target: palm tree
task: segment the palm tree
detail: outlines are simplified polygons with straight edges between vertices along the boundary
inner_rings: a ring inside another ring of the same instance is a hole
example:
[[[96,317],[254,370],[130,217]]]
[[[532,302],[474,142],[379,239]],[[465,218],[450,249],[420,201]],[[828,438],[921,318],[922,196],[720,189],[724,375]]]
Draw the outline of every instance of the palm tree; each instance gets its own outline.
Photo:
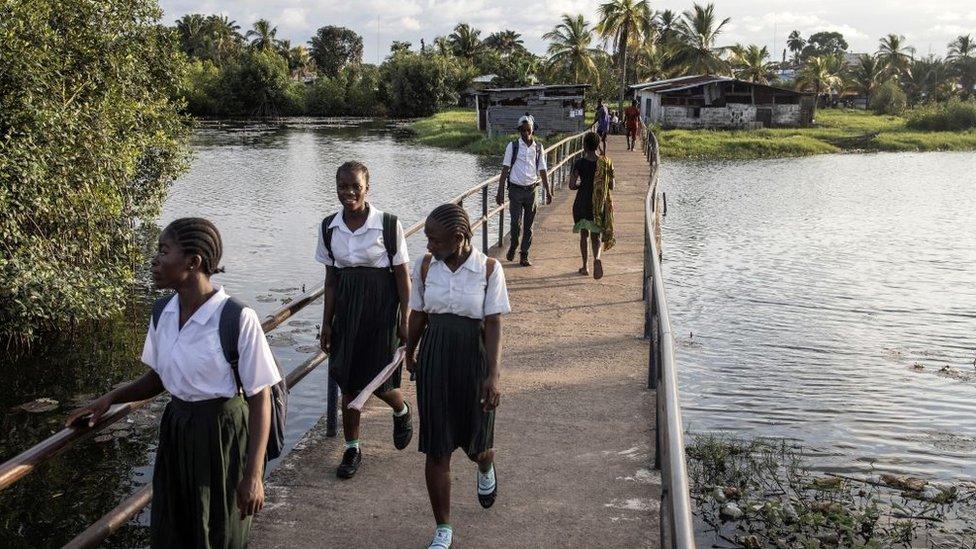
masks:
[[[465,23],[460,23],[454,29],[453,33],[447,37],[455,56],[472,60],[483,46],[479,38],[481,31],[476,29]]]
[[[236,22],[223,15],[210,15],[207,19],[207,24],[212,42],[214,59],[219,62],[225,59],[237,49],[243,43],[243,37],[240,33],[240,26]]]
[[[884,75],[883,68],[877,58],[871,55],[863,54],[858,57],[856,65],[852,68],[850,76],[856,90],[866,98],[867,104],[870,104],[871,98],[877,87],[882,83]]]
[[[904,45],[905,40],[904,36],[889,34],[879,40],[879,49],[877,55],[887,78],[898,77],[906,73],[912,60],[912,56],[915,50],[911,47]]]
[[[948,55],[947,59],[951,64],[959,80],[963,96],[968,98],[973,92],[974,87],[976,87],[976,43],[969,34],[959,36],[948,45]]]
[[[484,45],[504,55],[510,55],[525,50],[524,43],[520,33],[510,30],[503,30],[490,35],[483,41]]]
[[[730,61],[737,78],[761,84],[768,84],[775,76],[773,64],[768,61],[769,55],[767,47],[763,46],[751,45],[747,47],[737,45],[731,48],[732,55]]]
[[[246,38],[253,38],[251,41],[251,46],[257,49],[264,50],[272,50],[276,42],[277,27],[272,27],[270,22],[265,19],[259,19],[254,24],[252,30],[247,31]]]
[[[312,57],[307,47],[303,45],[298,46],[288,49],[286,57],[288,61],[289,68],[293,76],[298,77],[304,77],[313,74],[315,65]]]
[[[583,15],[571,16],[565,13],[562,17],[562,22],[553,29],[541,37],[551,42],[548,48],[549,65],[552,69],[572,77],[574,83],[593,81],[599,86],[599,73],[597,69],[595,58],[598,51],[590,46],[593,40],[593,33]]]
[[[204,58],[207,54],[209,40],[206,19],[202,14],[186,14],[176,21],[176,28],[179,41],[182,51],[191,57],[200,58]]]
[[[669,9],[657,13],[655,17],[659,36],[659,43],[665,46],[671,46],[678,38],[677,28],[679,21],[679,17],[677,13]]]
[[[643,82],[663,79],[668,77],[665,67],[666,61],[665,49],[659,46],[653,41],[645,40],[640,47],[635,53],[635,72],[638,81]]]
[[[834,56],[815,56],[808,59],[803,67],[797,74],[796,85],[798,90],[815,92],[815,109],[821,96],[841,87],[842,79],[837,72],[837,60],[830,58]]]
[[[621,74],[621,83],[619,93],[619,108],[622,112],[627,85],[627,53],[629,49],[634,49],[645,39],[649,38],[648,31],[653,28],[653,17],[647,0],[611,0],[599,6],[600,20],[595,30],[607,41],[612,40],[614,47],[617,51]]]
[[[787,48],[793,53],[794,59],[794,63],[799,63],[799,56],[806,44],[806,40],[803,39],[798,30],[793,30],[789,35],[787,41]]]
[[[434,38],[434,48],[437,54],[444,56],[452,56],[454,55],[452,47],[450,41],[447,37],[439,36]]]
[[[721,56],[727,48],[715,46],[717,36],[721,33],[724,26],[729,22],[731,18],[726,18],[716,24],[716,17],[714,13],[714,4],[708,4],[705,8],[696,3],[691,11],[685,11],[678,27],[681,42],[671,61],[687,74],[703,74],[707,75],[724,74],[729,73],[729,66]]]
[[[910,69],[905,72],[902,79],[905,91],[911,104],[926,101],[943,101],[949,99],[954,91],[954,77],[951,65],[939,58],[930,55],[929,57],[912,61]]]

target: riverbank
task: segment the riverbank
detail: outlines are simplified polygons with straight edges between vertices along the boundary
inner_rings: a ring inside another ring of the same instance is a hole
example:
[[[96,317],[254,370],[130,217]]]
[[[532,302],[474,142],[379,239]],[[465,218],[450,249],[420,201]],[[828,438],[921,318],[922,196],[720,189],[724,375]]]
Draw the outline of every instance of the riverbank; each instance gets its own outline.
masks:
[[[931,132],[908,130],[903,117],[876,115],[867,111],[839,109],[818,110],[816,126],[806,128],[782,128],[734,131],[716,130],[660,130],[658,134],[662,156],[669,158],[698,159],[750,159],[804,156],[848,152],[911,152],[976,150],[976,131],[952,132]],[[448,110],[410,124],[416,142],[431,146],[460,150],[481,155],[501,155],[511,136],[488,138],[477,129],[474,110]]]

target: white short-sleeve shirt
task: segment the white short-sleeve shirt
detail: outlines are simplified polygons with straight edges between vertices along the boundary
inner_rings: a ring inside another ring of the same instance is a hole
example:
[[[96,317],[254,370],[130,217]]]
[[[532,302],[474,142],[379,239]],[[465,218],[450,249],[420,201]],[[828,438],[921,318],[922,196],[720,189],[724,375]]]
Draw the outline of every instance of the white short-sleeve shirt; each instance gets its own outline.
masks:
[[[219,336],[219,317],[228,297],[223,288],[218,288],[216,293],[195,311],[183,328],[179,328],[179,296],[173,296],[163,310],[154,328],[151,319],[144,346],[141,360],[158,374],[166,390],[179,399],[192,402],[222,397],[229,398],[239,393],[230,363],[224,357]],[[239,358],[238,367],[245,395],[250,396],[281,381],[280,375],[256,312],[248,307],[242,311],[238,344]]]
[[[503,166],[510,168],[510,180],[513,185],[528,186],[540,181],[539,171],[547,170],[546,154],[539,143],[535,139],[530,146],[519,137],[518,155],[513,166],[512,157],[512,143],[507,144],[503,160]],[[536,166],[536,144],[540,145],[538,168]]]
[[[413,274],[409,307],[413,310],[426,312],[432,314],[453,314],[481,320],[493,314],[506,314],[511,311],[506,282],[501,264],[496,261],[490,279],[486,281],[486,256],[474,247],[469,257],[457,270],[452,272],[445,263],[432,258],[428,270],[426,284],[422,281],[422,270],[423,256],[416,261]]]
[[[339,268],[358,267],[362,266],[380,268],[391,267],[383,239],[383,212],[370,205],[365,224],[354,232],[345,225],[341,209],[334,217],[329,226],[332,230],[331,246],[334,262],[325,246],[323,230],[320,223],[315,259],[322,264]],[[396,253],[393,257],[393,265],[401,265],[409,262],[406,241],[403,228],[398,219],[396,226],[397,240]]]

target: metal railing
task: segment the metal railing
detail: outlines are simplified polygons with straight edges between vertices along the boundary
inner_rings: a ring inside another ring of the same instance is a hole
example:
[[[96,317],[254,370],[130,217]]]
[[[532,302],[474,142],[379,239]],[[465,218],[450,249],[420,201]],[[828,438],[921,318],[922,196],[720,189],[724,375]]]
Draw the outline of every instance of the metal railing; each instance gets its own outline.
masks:
[[[93,426],[89,427],[87,422],[80,422],[75,426],[65,428],[0,465],[0,492],[73,445],[91,438],[94,434],[119,421],[133,411],[142,408],[154,399],[115,405]],[[81,548],[96,547],[134,517],[152,501],[152,487],[151,482],[136,491],[65,545],[69,548]],[[490,249],[489,224],[494,217],[498,217],[496,246],[501,246],[505,240],[504,214],[507,203],[496,205],[488,190],[500,180],[497,175],[469,188],[451,201],[463,206],[465,200],[479,194],[481,199],[481,216],[472,220],[472,230],[482,229],[481,248],[487,254]],[[554,187],[562,188],[568,182],[572,159],[582,153],[582,138],[586,131],[567,137],[544,149],[547,159],[549,178]],[[302,293],[291,301],[266,316],[261,324],[265,332],[271,332],[324,294],[324,284]],[[289,389],[299,382],[327,358],[324,352],[318,352],[288,373],[286,377]],[[328,436],[335,436],[337,431],[337,408],[338,386],[330,378],[327,400],[326,420]],[[422,232],[425,221],[421,220],[405,230],[405,236],[409,237]]]
[[[649,128],[644,135],[644,151],[650,166],[649,184],[645,200],[644,217],[644,251],[643,292],[645,304],[644,336],[649,340],[648,371],[648,388],[655,390],[656,413],[655,418],[655,468],[661,471],[662,484],[660,514],[661,546],[683,549],[695,547],[693,519],[685,457],[685,449],[674,353],[674,339],[672,334],[661,268],[658,240],[661,216],[666,214],[666,197],[658,189],[660,159],[658,140]]]

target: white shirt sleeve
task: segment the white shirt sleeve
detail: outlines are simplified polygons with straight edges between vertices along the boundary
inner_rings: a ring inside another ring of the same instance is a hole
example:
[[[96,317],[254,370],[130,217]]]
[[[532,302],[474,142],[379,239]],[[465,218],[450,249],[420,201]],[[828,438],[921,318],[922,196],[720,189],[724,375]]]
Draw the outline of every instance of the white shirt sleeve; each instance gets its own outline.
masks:
[[[396,247],[397,251],[393,258],[393,265],[395,266],[409,263],[409,258],[404,230],[398,218],[397,221],[396,231],[397,235],[397,243]]]
[[[424,311],[424,298],[423,294],[424,290],[421,276],[422,272],[422,264],[425,256],[422,255],[416,260],[412,276],[410,297],[408,305],[411,311]]]
[[[506,314],[511,312],[506,282],[501,263],[496,260],[492,273],[488,281],[484,306],[484,317],[496,314]]]
[[[505,152],[503,156],[503,160],[502,164],[503,166],[511,168],[514,163],[512,157],[511,159],[512,153],[512,144],[510,141],[506,147]]]
[[[150,318],[149,324],[141,357],[141,361],[152,369],[156,370],[155,333],[152,318]]]
[[[540,150],[540,156],[538,164],[538,171],[548,170],[547,163],[547,155],[544,147],[540,142],[539,146]]]
[[[238,367],[244,391],[246,396],[252,396],[263,389],[279,382],[281,377],[257,315],[253,309],[245,308],[241,314],[241,323],[238,343],[239,355]]]
[[[320,222],[317,230],[318,236],[315,256],[315,260],[327,266],[334,266],[334,262],[330,256],[325,246],[322,225]]]

